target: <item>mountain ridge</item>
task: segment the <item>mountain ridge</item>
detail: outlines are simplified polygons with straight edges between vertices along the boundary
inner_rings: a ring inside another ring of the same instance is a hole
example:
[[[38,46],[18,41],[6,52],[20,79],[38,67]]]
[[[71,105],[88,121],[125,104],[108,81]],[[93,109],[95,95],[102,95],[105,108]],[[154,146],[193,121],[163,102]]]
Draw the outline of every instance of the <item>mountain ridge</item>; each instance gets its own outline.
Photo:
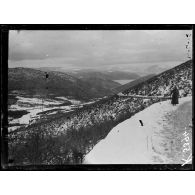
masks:
[[[48,71],[49,77],[46,83],[45,71],[29,68],[24,68],[18,67],[20,68],[8,68],[8,91],[17,90],[24,90],[32,94],[41,94],[45,87],[48,87],[48,93],[59,95],[69,96],[73,96],[79,99],[89,99],[98,97],[102,97],[109,94],[113,93],[112,89],[120,85],[115,82],[107,80],[103,80],[99,79],[95,87],[93,85],[94,82],[92,82],[89,80],[82,80],[75,77],[67,74],[63,72],[55,71]]]

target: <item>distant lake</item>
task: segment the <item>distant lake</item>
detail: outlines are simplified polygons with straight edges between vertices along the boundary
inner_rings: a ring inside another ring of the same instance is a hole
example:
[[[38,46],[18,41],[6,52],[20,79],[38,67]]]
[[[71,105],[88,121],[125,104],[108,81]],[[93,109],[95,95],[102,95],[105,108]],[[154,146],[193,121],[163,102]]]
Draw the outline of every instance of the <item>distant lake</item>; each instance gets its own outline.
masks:
[[[132,81],[134,81],[134,79],[132,80],[114,80],[114,81],[119,83],[123,85]]]

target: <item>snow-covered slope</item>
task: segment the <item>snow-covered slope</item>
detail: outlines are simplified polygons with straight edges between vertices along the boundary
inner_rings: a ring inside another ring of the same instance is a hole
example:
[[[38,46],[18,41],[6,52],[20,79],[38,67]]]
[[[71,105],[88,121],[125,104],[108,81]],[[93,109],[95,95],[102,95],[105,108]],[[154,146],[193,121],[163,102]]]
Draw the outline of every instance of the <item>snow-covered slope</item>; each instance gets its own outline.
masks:
[[[86,155],[84,163],[87,164],[156,164],[181,163],[179,162],[174,162],[172,158],[166,152],[167,148],[171,149],[171,147],[164,147],[168,142],[172,142],[171,137],[167,134],[171,133],[174,134],[174,130],[171,125],[174,121],[169,121],[168,119],[171,114],[172,113],[177,110],[179,106],[188,101],[192,101],[192,96],[180,98],[180,104],[176,106],[171,106],[170,100],[162,102],[156,103],[152,105],[144,110],[136,114],[129,119],[121,123],[112,129],[105,139],[102,140]],[[140,121],[138,120],[142,120],[143,125],[142,127]],[[165,139],[166,135],[168,140],[167,142]],[[173,137],[173,140],[177,136]]]
[[[153,116],[161,118],[160,111],[150,116],[146,113],[148,117],[147,121],[142,119],[144,123],[143,127],[136,126],[140,123],[137,121],[130,125],[124,120],[129,119],[134,120],[134,117],[139,116],[148,110],[152,104],[158,103],[162,100],[156,97],[162,96],[167,98],[170,97],[171,88],[176,84],[180,92],[180,98],[191,96],[192,92],[192,60],[190,60],[173,68],[151,78],[150,79],[130,88],[123,92],[124,95],[138,96],[150,96],[150,99],[146,99],[134,97],[122,97],[116,94],[110,97],[106,97],[89,105],[85,105],[81,108],[75,109],[75,111],[66,114],[60,115],[48,120],[41,120],[36,123],[24,128],[19,129],[16,131],[10,132],[9,137],[10,143],[9,148],[9,154],[12,155],[16,162],[20,163],[23,162],[23,154],[28,163],[36,162],[49,164],[82,163],[85,155],[95,146],[94,151],[98,143],[108,135],[109,132],[118,124],[124,121],[124,124],[127,124],[128,128],[134,125],[138,130],[134,132],[134,129],[124,128],[126,133],[122,142],[128,144],[132,139],[133,147],[131,152],[138,148],[137,151],[146,152],[141,157],[140,152],[131,153],[124,151],[127,155],[125,157],[128,161],[128,163],[136,163],[135,159],[144,163],[151,162],[163,163],[165,160],[157,155],[153,156],[152,161],[149,157],[151,156],[143,148],[144,144],[149,148],[151,137],[147,137],[146,129],[144,132],[145,125]],[[45,159],[36,159],[36,152],[33,160],[32,155],[31,147],[34,151],[34,145],[29,140],[36,142],[34,135],[39,135],[42,139],[39,146],[42,156],[46,155]],[[107,156],[110,156],[115,153],[124,152],[116,145],[114,152],[109,154],[109,151],[105,150]],[[123,158],[117,158],[116,161],[108,163],[122,163]],[[160,152],[162,147],[157,147],[158,144],[153,147],[155,151]],[[93,157],[87,158],[89,162],[94,163]],[[128,131],[132,131],[134,134],[128,138]],[[166,149],[173,148],[168,143]],[[168,129],[165,131],[169,136],[174,136],[174,134],[169,135]],[[139,142],[136,142],[136,138],[140,138]],[[132,159],[133,155],[139,155]],[[158,140],[156,137],[151,140]],[[165,106],[166,104],[162,102],[161,104]],[[161,126],[156,123],[156,127]],[[25,143],[22,148],[21,143]],[[108,137],[113,134],[111,132]],[[157,136],[161,137],[161,133]],[[44,136],[40,136],[42,132]],[[163,137],[167,137],[164,133]],[[146,111],[140,112],[145,109]],[[154,146],[154,141],[152,142]],[[93,154],[93,152],[88,155]]]
[[[173,68],[153,77],[152,78],[129,89],[123,92],[124,94],[135,95],[146,95],[150,96],[157,95],[170,96],[171,88],[175,85],[179,88],[180,97],[184,97],[188,95],[188,94],[192,94],[192,60],[190,60]]]

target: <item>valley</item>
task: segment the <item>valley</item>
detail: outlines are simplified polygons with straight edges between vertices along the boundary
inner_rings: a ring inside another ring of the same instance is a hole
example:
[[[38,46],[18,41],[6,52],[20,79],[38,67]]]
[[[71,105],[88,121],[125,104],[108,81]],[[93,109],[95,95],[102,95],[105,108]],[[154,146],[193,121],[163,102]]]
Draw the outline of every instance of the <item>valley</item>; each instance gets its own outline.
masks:
[[[26,127],[31,124],[35,123],[39,121],[51,119],[61,115],[64,113],[68,113],[73,111],[79,108],[81,108],[85,105],[88,105],[93,103],[99,99],[100,98],[94,98],[93,100],[89,101],[77,100],[70,96],[64,97],[66,96],[53,96],[43,97],[39,95],[29,95],[25,94],[19,91],[15,91],[9,94],[9,102],[11,102],[8,106],[8,120],[9,124],[8,129],[9,132],[13,131],[22,127]]]

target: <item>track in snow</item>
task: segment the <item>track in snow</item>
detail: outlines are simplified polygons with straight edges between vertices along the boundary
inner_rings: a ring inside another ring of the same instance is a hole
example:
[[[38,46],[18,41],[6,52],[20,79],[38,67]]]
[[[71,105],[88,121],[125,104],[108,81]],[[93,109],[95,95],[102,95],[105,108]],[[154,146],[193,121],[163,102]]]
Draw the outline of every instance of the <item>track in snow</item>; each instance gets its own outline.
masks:
[[[182,158],[184,157],[183,146],[184,142],[182,142],[183,136],[185,129],[191,134],[191,128],[189,127],[189,123],[192,123],[192,97],[186,97],[180,99],[179,105],[175,106],[171,106],[170,100],[154,104],[142,111],[133,116],[129,119],[121,123],[112,129],[105,139],[101,140],[85,157],[84,164],[170,164],[183,164]],[[139,120],[142,120],[144,126],[141,126]],[[191,143],[191,135],[190,137],[190,145]]]

